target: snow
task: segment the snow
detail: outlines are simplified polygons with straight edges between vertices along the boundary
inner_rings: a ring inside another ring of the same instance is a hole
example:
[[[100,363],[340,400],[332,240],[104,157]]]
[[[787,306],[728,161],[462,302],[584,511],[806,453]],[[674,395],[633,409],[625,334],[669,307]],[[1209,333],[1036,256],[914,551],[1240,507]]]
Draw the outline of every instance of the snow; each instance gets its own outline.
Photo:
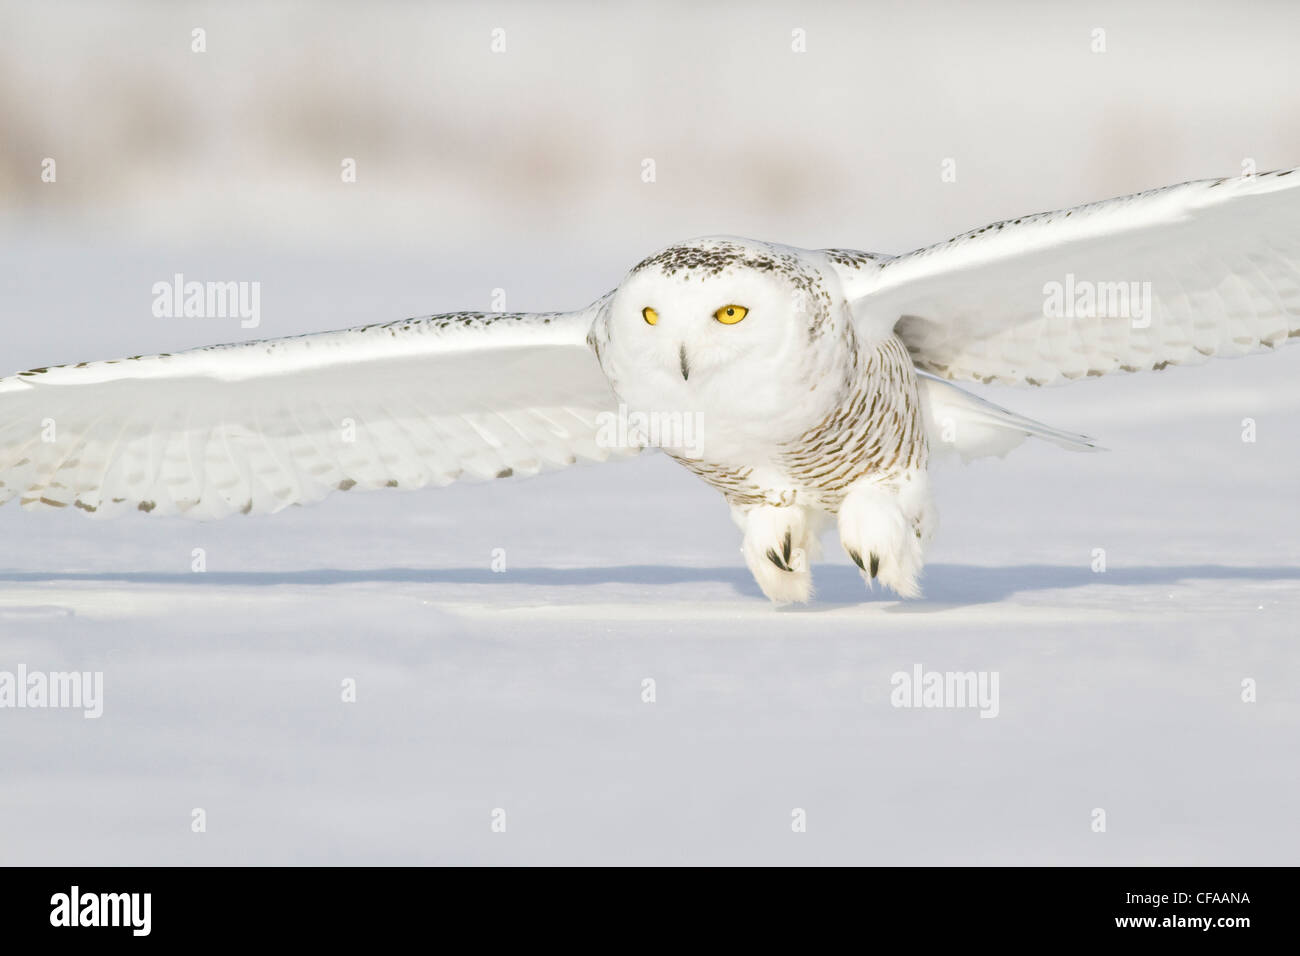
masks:
[[[0,864],[377,863],[964,863],[1282,864],[1298,854],[1296,734],[1300,726],[1300,509],[1296,509],[1300,348],[1279,354],[1043,390],[983,390],[984,396],[1046,423],[1100,437],[1108,452],[1076,455],[1043,444],[934,475],[941,522],[918,602],[869,593],[832,537],[815,572],[816,602],[774,611],[744,570],[736,531],[719,496],[659,455],[521,480],[426,491],[341,494],[314,508],[208,524],[134,515],[114,522],[0,509],[0,668],[104,671],[104,716],[90,721],[74,710],[0,710]],[[5,239],[5,370],[327,328],[479,305],[509,276],[512,308],[569,308],[594,298],[619,278],[618,249],[577,257],[564,247],[506,257],[485,270],[478,251],[272,251],[134,246],[91,235],[79,242]],[[201,278],[263,281],[263,327],[243,331],[236,320],[161,320],[149,315],[150,286],[177,270]],[[998,672],[1000,713],[891,707],[891,675],[920,663],[928,670]],[[791,832],[793,809],[807,811],[807,833]],[[206,810],[207,832],[191,832],[192,809]],[[1093,808],[1106,809],[1107,832],[1091,831]],[[1241,701],[1246,678],[1258,682],[1258,702]],[[493,809],[506,810],[506,832],[491,831]],[[1242,442],[1243,418],[1256,421],[1257,441]],[[343,680],[356,681],[356,703],[341,701]],[[207,571],[191,571],[194,548],[204,548]],[[642,702],[643,679],[655,680],[656,702]],[[1106,572],[1092,571],[1096,548],[1105,549]]]

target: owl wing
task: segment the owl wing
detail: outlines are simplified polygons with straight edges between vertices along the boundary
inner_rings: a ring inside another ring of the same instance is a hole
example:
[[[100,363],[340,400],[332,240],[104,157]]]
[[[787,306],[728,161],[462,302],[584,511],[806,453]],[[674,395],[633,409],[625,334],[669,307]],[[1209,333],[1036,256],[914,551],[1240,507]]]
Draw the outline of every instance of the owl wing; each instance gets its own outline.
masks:
[[[616,402],[585,337],[604,300],[581,312],[541,314],[456,313],[333,332],[27,371],[0,380],[0,503],[16,496],[25,508],[75,508],[99,518],[130,510],[215,519],[235,512],[264,513],[318,500],[337,490],[443,485],[452,481],[523,475],[633,452],[599,442],[599,416]]]
[[[899,334],[919,368],[951,380],[1041,385],[1117,371],[1139,371],[1274,348],[1300,334],[1300,172],[1290,169],[1253,176],[1191,182],[1064,210],[996,223],[896,258],[833,254],[859,325],[870,335]]]

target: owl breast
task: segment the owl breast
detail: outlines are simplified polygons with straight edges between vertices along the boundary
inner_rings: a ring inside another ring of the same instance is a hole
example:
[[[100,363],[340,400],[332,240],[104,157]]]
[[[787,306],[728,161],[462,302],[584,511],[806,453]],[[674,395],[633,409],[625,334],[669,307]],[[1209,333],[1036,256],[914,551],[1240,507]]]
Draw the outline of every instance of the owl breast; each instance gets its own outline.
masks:
[[[795,438],[764,448],[748,448],[746,453],[712,457],[708,448],[697,459],[669,451],[670,456],[722,493],[733,506],[745,508],[761,504],[802,504],[836,514],[851,484],[868,476],[884,481],[927,467],[928,451],[913,361],[900,340],[893,336],[873,346],[857,345],[850,352],[832,409]]]

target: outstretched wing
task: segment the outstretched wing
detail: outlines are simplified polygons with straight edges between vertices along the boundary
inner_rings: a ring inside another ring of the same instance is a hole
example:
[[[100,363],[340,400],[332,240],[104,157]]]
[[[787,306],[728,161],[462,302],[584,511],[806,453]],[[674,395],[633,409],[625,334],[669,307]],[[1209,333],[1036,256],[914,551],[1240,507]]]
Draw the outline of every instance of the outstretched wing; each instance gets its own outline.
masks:
[[[631,451],[600,446],[597,417],[616,403],[584,337],[604,300],[581,312],[545,314],[456,313],[327,333],[196,349],[179,353],[33,370],[0,380],[0,503],[17,496],[24,507],[71,507],[102,518],[128,510],[206,518],[275,511],[351,488],[407,487],[528,474]]]
[[[837,259],[856,316],[870,334],[885,335],[892,327],[907,345],[918,367],[952,380],[1041,385],[1117,371],[1138,371],[1273,348],[1300,334],[1300,171],[1293,169],[1238,178],[1192,182],[1120,198],[994,224],[893,259]]]

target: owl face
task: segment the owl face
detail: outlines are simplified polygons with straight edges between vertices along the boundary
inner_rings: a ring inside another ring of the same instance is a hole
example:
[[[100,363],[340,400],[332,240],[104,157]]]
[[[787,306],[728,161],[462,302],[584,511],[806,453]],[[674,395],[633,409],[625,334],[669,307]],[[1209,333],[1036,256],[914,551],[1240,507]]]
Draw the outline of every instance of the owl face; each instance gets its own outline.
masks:
[[[770,429],[774,417],[788,417],[792,389],[826,374],[844,344],[836,339],[846,318],[836,279],[808,254],[780,246],[729,238],[708,238],[672,246],[644,260],[632,270],[610,300],[598,356],[619,398],[632,408],[644,410],[700,412],[728,428],[761,421]]]

